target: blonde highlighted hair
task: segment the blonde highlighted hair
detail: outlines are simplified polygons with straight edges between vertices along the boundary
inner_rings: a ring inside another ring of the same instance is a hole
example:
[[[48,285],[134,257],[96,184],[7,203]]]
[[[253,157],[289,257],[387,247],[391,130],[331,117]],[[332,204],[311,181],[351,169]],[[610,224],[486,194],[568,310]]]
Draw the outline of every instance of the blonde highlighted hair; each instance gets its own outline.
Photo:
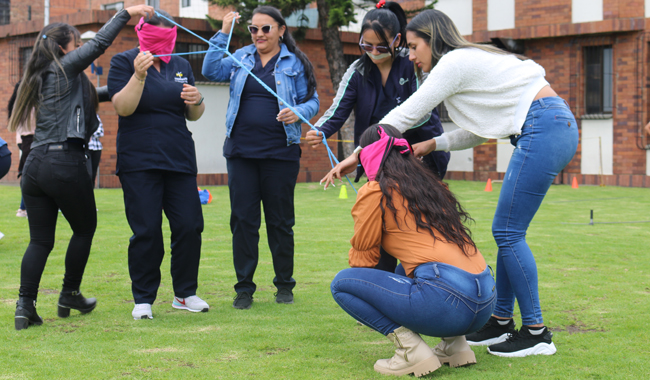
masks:
[[[412,19],[405,29],[414,33],[428,43],[432,54],[432,67],[434,67],[445,54],[453,50],[463,48],[476,48],[491,53],[505,55],[514,55],[523,60],[528,59],[520,55],[516,55],[498,48],[492,45],[471,43],[463,37],[454,23],[446,14],[438,10],[432,9],[422,12]],[[416,67],[417,74],[421,77],[422,73],[420,69]]]

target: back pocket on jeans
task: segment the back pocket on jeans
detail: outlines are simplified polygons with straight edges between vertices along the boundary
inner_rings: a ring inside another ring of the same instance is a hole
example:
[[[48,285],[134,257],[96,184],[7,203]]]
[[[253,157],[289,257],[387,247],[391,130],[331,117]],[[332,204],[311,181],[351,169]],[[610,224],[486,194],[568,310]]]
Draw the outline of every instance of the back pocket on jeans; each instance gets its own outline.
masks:
[[[80,167],[80,163],[70,162],[52,162],[51,164],[52,172],[54,179],[66,183],[78,183],[81,174]]]

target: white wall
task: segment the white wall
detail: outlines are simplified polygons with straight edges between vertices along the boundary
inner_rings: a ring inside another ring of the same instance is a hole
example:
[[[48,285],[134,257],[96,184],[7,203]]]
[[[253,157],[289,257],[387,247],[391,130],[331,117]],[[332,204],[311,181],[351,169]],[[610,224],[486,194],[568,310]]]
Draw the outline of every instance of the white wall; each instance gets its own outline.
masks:
[[[510,29],[515,28],[515,0],[488,0],[487,9],[487,25],[489,31],[496,30]]]
[[[197,87],[201,93],[205,97],[204,101],[206,105],[205,112],[199,120],[194,122],[187,122],[188,128],[192,133],[192,136],[195,143],[198,169],[199,174],[227,173],[226,161],[223,155],[223,144],[225,140],[226,127],[225,126],[227,106],[229,98],[229,85],[197,84]]]
[[[205,19],[205,17],[208,13],[209,4],[208,0],[190,0],[190,7],[182,7],[182,0],[179,0],[179,17]]]
[[[440,10],[452,19],[462,35],[471,35],[473,32],[473,0],[439,0],[435,5],[435,9]]]
[[[511,143],[509,138],[507,139],[497,139],[497,172],[504,173],[506,172],[513,152],[515,148]]]
[[[581,149],[582,147],[581,164],[581,174],[601,174],[600,168],[601,162],[601,144],[602,148],[602,174],[606,175],[613,174],[613,119],[595,120],[586,120],[582,119],[582,124]]]
[[[599,21],[603,21],[603,0],[572,0],[572,22],[577,23]],[[646,0],[646,4],[649,2]]]
[[[650,0],[645,0],[645,16],[646,18],[650,18]]]
[[[474,171],[473,147],[465,150],[457,151],[452,151],[451,154],[450,159],[447,170],[449,171],[472,172]],[[459,128],[454,123],[450,122],[443,122],[442,125],[445,132],[449,132]]]

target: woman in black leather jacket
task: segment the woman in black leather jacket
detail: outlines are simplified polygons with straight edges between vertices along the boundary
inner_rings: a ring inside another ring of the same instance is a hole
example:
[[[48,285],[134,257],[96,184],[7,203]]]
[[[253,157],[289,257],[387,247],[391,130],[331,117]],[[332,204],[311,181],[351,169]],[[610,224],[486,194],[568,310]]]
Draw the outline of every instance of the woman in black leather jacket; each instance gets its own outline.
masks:
[[[120,11],[99,31],[94,39],[80,47],[80,36],[76,28],[64,23],[54,23],[47,26],[39,33],[21,83],[9,126],[12,131],[29,119],[33,108],[36,115],[36,130],[30,154],[24,166],[21,187],[29,216],[30,242],[23,258],[21,269],[21,283],[15,316],[15,328],[19,330],[43,323],[35,308],[39,284],[47,259],[54,245],[57,215],[59,208],[74,231],[66,253],[63,287],[58,302],[58,317],[68,317],[71,308],[87,314],[96,307],[96,298],[85,299],[79,291],[97,222],[95,201],[85,151],[88,140],[98,125],[96,111],[98,103],[97,92],[83,71],[105,51],[132,16],[151,16],[154,11],[151,6],[139,5]]]

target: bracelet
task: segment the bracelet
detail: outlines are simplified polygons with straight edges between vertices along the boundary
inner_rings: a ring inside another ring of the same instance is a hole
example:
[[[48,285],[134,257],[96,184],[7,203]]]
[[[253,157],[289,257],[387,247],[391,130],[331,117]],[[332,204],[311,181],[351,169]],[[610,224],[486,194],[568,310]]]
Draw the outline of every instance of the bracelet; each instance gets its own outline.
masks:
[[[357,158],[359,154],[363,148],[360,146],[358,146],[354,149],[353,154],[356,154],[357,156]]]
[[[146,76],[145,79],[142,79],[138,78],[136,74],[134,72],[133,76],[138,80],[141,85],[144,85],[145,82]]]
[[[198,103],[194,104],[194,106],[199,106],[203,103],[204,99],[204,96],[201,96],[201,98]]]

